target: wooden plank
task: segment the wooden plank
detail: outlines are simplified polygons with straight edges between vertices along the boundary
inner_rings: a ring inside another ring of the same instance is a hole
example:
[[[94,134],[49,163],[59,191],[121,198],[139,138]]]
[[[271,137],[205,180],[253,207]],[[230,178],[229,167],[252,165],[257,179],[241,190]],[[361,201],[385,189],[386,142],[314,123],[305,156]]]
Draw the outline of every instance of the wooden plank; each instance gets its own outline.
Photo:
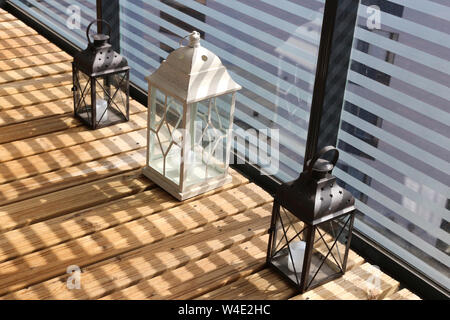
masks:
[[[33,35],[29,36],[25,36],[19,38],[5,39],[0,40],[0,51],[3,50],[29,46],[40,44],[45,44],[50,42],[47,39],[40,35]]]
[[[3,232],[51,218],[86,207],[90,204],[102,203],[112,195],[109,194],[121,194],[130,188],[135,184],[141,188],[148,188],[147,184],[137,181],[135,182],[131,181],[129,187],[121,185],[125,182],[120,179],[116,184],[111,184],[117,177],[106,179],[106,185],[103,189],[99,186],[103,183],[98,181],[74,187],[45,195],[43,195],[0,207],[0,228]],[[227,188],[239,185],[248,181],[234,172],[232,184],[222,188]],[[91,197],[84,199],[79,194],[87,195],[92,188],[99,189],[97,197],[94,189],[92,192],[92,200]],[[153,200],[154,196],[151,192],[149,195],[144,194],[142,197],[151,198],[155,205],[161,202],[161,200]],[[66,206],[61,206],[62,200],[67,201]],[[115,192],[112,191],[106,192],[110,189],[118,188]],[[166,197],[162,197],[171,204],[173,201],[168,201]],[[117,205],[113,208],[117,209]],[[127,218],[131,215],[127,214]],[[128,207],[123,207],[124,210]],[[110,210],[105,208],[104,210]]]
[[[375,299],[383,299],[385,296],[397,291],[399,284],[398,282],[368,263],[356,267],[349,271],[342,277],[308,292],[302,295],[297,296],[292,299],[297,300],[302,300],[306,299],[311,300],[322,299],[345,300],[356,299],[360,300]]]
[[[337,298],[345,300],[364,299],[375,300],[382,299],[387,295],[389,295],[397,291],[399,286],[399,282],[382,272],[378,268],[368,263],[366,263],[350,271],[356,275],[356,279],[352,279],[353,284],[351,288]]]
[[[20,140],[52,132],[64,130],[82,125],[75,117],[62,114],[64,115],[59,115],[38,119],[0,127],[0,144],[4,144],[13,141]]]
[[[62,86],[72,84],[72,73],[70,72],[49,76],[45,76],[38,78],[31,79],[11,82],[4,84],[0,87],[0,96],[11,95],[24,92],[28,92],[38,90]]]
[[[33,106],[0,112],[0,122],[10,123],[10,125],[0,126],[0,143],[4,143],[17,140],[24,139],[53,132],[71,128],[82,125],[82,124],[71,115],[66,114],[70,112],[73,113],[73,99],[65,99],[57,102],[45,103],[38,106]],[[146,111],[145,107],[135,101],[130,100],[130,113],[131,119],[138,113]],[[63,112],[63,115],[52,115],[59,112]],[[43,114],[48,110],[48,115]],[[17,111],[23,111],[23,114]],[[20,121],[22,120],[29,120],[27,121]]]
[[[160,209],[166,209],[177,206],[181,203],[159,189],[139,193],[154,186],[151,181],[139,175],[140,169],[128,174],[124,174],[86,184],[49,194],[43,197],[38,197],[19,203],[27,213],[20,212],[13,224],[26,223],[26,219],[34,219],[31,225],[7,232],[0,236],[0,258],[1,262],[51,246],[95,232],[102,230],[143,217],[139,210],[126,211],[130,208],[135,208],[146,206],[151,203]],[[210,194],[233,188],[249,181],[234,171],[232,182],[209,193]],[[104,203],[108,200],[126,195],[126,193],[137,193],[132,196],[125,197],[113,203]],[[33,202],[38,204],[44,200],[45,202],[33,212]],[[57,205],[63,199],[67,204],[64,209]],[[73,213],[47,220],[53,216],[61,215],[64,211]],[[78,212],[73,212],[84,207],[88,208]],[[90,194],[86,199],[81,198],[85,194]],[[46,234],[44,242],[41,234]],[[43,220],[48,219],[39,223],[37,219]],[[88,207],[94,205],[98,205],[94,208]],[[100,202],[105,204],[99,206]],[[193,197],[190,201],[196,200]]]
[[[166,238],[159,242],[150,244],[139,249],[100,263],[83,268],[82,285],[82,290],[68,290],[63,280],[66,276],[55,278],[4,297],[6,299],[12,298],[17,299],[32,299],[37,296],[41,299],[97,299],[111,292],[135,283],[143,278],[151,278],[162,273],[199,260],[219,252],[230,247],[244,243],[264,233],[267,229],[268,215],[263,213],[261,222],[249,221],[249,216],[254,217],[261,216],[253,210],[251,212],[247,212],[226,218],[186,232],[174,237]],[[219,256],[237,262],[236,256],[233,260],[233,255],[239,255],[241,259],[257,250],[247,250],[239,248],[231,251],[230,250]],[[249,231],[249,225],[255,226]]]
[[[9,21],[5,21],[1,23],[0,24],[0,30],[6,30],[11,29],[28,27],[26,24],[19,20],[13,20]]]
[[[147,112],[142,112],[130,116],[130,121],[112,126],[103,128],[96,130],[87,130],[84,126],[80,126],[69,129],[62,132],[55,132],[50,134],[42,135],[26,139],[14,141],[9,143],[0,144],[0,163],[51,151],[65,148],[84,143],[115,136],[119,133],[125,133],[145,128],[147,124]],[[0,134],[2,130],[0,127]]]
[[[9,21],[17,20],[17,18],[9,13],[5,12],[0,15],[0,22],[4,22]]]
[[[85,143],[62,149],[56,150],[43,154],[39,154],[25,158],[0,163],[0,183],[5,183],[20,179],[26,178],[55,170],[98,159],[133,150],[136,150],[146,146],[146,129],[139,130],[123,134],[119,134],[113,137],[107,138]]]
[[[40,104],[49,102],[61,100],[73,97],[71,89],[73,85],[69,84],[70,85],[60,86],[27,92],[21,93],[0,97],[0,101],[1,111],[5,110],[32,105]]]
[[[343,277],[333,281],[327,283],[319,287],[309,291],[303,294],[292,297],[291,300],[334,300],[341,296],[345,291],[350,289],[353,285],[354,275],[349,270]]]
[[[420,300],[422,299],[410,291],[408,289],[404,288],[393,294],[386,297],[385,300]]]
[[[215,299],[238,300],[260,299],[258,300],[272,299],[276,300],[281,299],[285,299],[291,296],[295,293],[295,289],[276,273],[270,269],[263,269],[263,270],[241,279],[228,285],[207,293],[197,298],[202,300],[207,299],[215,300]]]
[[[191,202],[133,221],[71,241],[14,259],[0,264],[0,295],[24,288],[51,278],[55,276],[65,274],[67,266],[75,264],[81,267],[101,261],[132,250],[137,249],[143,246],[222,219],[228,216],[237,214],[271,201],[271,197],[260,188],[253,184],[250,184]],[[148,205],[138,210],[145,211],[154,211],[159,209]],[[130,207],[128,211],[134,210]]]
[[[13,59],[18,57],[22,57],[22,58],[30,56],[48,53],[57,52],[62,52],[62,50],[51,42],[47,43],[34,45],[30,44],[27,46],[16,48],[10,48],[6,50],[0,50],[0,60],[9,59]]]
[[[39,175],[29,178],[15,181],[5,184],[0,184],[0,205],[3,205],[60,190],[73,186],[93,181],[102,178],[140,168],[145,165],[146,155],[145,148],[120,154],[94,161],[82,163],[78,165]]]
[[[139,176],[141,171],[138,172],[128,173],[73,187],[45,195],[36,197],[12,204],[0,207],[0,219],[1,223],[0,230],[3,232],[36,223],[44,220],[54,218],[72,212],[100,204],[105,202],[123,197],[136,192],[142,191],[153,185],[149,180]],[[0,239],[10,238],[10,236],[3,234]],[[7,259],[0,252],[0,260]],[[15,246],[11,241],[15,249],[16,245],[20,246],[18,241]],[[22,230],[17,233],[23,234]],[[65,202],[65,206],[60,204]],[[31,239],[27,239],[26,244]],[[45,244],[50,244],[46,240]],[[39,236],[43,233],[37,233]],[[45,226],[49,223],[46,221]],[[64,228],[62,231],[67,232]]]
[[[257,259],[249,255],[247,261],[240,263],[237,261],[233,261],[228,265],[223,266],[223,267],[204,274],[203,275],[199,274],[193,280],[165,290],[161,288],[148,298],[150,299],[155,300],[165,299],[175,300],[190,300],[221,287],[257,272],[264,268],[265,264],[265,256]],[[219,261],[212,261],[216,266],[222,261],[227,261],[225,256],[221,255]],[[203,261],[198,267],[204,268],[210,266],[206,261]],[[243,249],[248,250],[248,245]],[[190,265],[185,268],[188,269]],[[184,269],[179,271],[184,271]]]
[[[67,62],[63,62],[59,63],[55,63],[41,66],[25,68],[17,70],[11,70],[0,74],[0,84],[3,84],[14,81],[17,81],[46,76],[70,72],[72,69],[71,64]]]
[[[24,68],[37,66],[61,62],[71,61],[74,59],[66,53],[61,51],[62,52],[47,53],[25,57],[19,57],[13,58],[6,60],[0,60],[0,71],[6,71]],[[1,37],[1,31],[0,34]]]
[[[287,299],[292,297],[296,292],[292,286],[276,272],[272,268],[268,268],[249,276],[241,279],[236,282],[200,296],[199,299],[272,299]],[[358,255],[354,251],[350,250],[348,260],[347,270],[351,270],[356,267],[360,266],[365,260]]]
[[[38,119],[49,117],[56,115],[66,114],[73,111],[73,99],[64,99],[58,101],[29,106],[17,108],[9,110],[0,111],[0,126],[9,125],[15,124],[27,121],[32,121]]]
[[[116,290],[112,293],[102,298],[110,300],[129,299],[155,299],[159,300],[174,299],[180,300],[193,299],[209,291],[214,290],[238,279],[249,275],[262,269],[265,263],[268,234],[255,237],[249,241],[235,245],[228,249],[211,255],[198,261],[191,259],[188,264],[174,270],[169,270],[158,276],[141,281],[134,285],[121,290]],[[267,231],[267,223],[271,223],[267,217],[266,224],[262,224],[262,232]],[[262,207],[251,210],[256,211]],[[269,208],[269,216],[270,214],[271,205]]]
[[[37,35],[38,33],[33,29],[26,26],[24,27],[20,27],[4,29],[0,28],[0,40],[2,40],[20,37],[33,35]]]

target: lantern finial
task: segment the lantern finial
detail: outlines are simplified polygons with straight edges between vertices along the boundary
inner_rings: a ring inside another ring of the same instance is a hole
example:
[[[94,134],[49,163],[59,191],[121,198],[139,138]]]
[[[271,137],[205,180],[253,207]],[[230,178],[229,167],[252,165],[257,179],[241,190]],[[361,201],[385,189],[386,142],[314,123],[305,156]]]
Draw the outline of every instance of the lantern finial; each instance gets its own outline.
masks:
[[[189,47],[195,48],[193,47],[199,47],[200,45],[200,33],[196,31],[194,31],[190,34],[189,39]]]

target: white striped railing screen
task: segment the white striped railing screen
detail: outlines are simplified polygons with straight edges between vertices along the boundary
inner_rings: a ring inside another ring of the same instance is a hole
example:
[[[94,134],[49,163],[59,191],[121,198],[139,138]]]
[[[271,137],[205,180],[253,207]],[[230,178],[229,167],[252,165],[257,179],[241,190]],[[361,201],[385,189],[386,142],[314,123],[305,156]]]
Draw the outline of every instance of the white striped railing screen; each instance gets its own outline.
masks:
[[[450,286],[450,246],[450,211],[450,3],[444,1],[384,0],[362,0],[359,4],[357,26],[355,32],[344,105],[338,137],[338,146],[341,152],[340,164],[335,173],[358,198],[357,206],[361,214],[355,223],[356,228],[424,274],[448,290]],[[374,4],[381,8],[380,28],[370,29],[374,21],[373,11],[367,9]]]
[[[178,48],[180,38],[185,36],[192,30],[200,31],[203,39],[202,44],[220,57],[229,70],[232,76],[243,88],[238,94],[236,101],[235,126],[244,129],[278,129],[279,134],[272,136],[268,130],[270,144],[274,138],[280,147],[280,152],[271,155],[272,161],[280,165],[279,171],[272,172],[279,180],[288,180],[297,176],[301,168],[303,161],[318,49],[322,22],[323,0],[280,0],[276,1],[264,0],[217,0],[213,1],[197,0],[160,1],[156,0],[123,0],[119,3],[121,8],[120,27],[122,52],[128,58],[132,68],[131,80],[142,88],[147,89],[145,77],[154,71],[173,49]],[[249,147],[237,142],[234,147],[238,154],[249,157]],[[260,148],[266,148],[265,139],[250,139],[249,144],[259,143]],[[248,138],[253,135],[250,131],[235,131],[242,138]],[[263,170],[264,160],[257,159]]]
[[[83,49],[87,46],[86,34],[85,31],[89,23],[96,19],[96,0],[82,0],[78,1],[74,0],[12,0],[11,2],[28,13],[32,14],[33,16],[53,30],[74,44]],[[94,25],[91,30],[96,31],[96,26]]]

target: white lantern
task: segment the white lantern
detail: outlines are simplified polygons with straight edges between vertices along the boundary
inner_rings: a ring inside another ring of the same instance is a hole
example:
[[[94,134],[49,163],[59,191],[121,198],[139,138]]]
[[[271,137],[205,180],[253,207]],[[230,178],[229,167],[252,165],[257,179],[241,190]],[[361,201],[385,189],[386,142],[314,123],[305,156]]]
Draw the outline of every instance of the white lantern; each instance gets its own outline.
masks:
[[[147,147],[147,163],[143,171],[145,175],[179,200],[183,200],[219,187],[231,181],[228,171],[232,135],[231,134],[236,93],[241,87],[230,76],[219,58],[210,51],[200,45],[200,34],[194,30],[189,36],[189,46],[183,46],[173,51],[154,73],[147,78],[149,87]]]

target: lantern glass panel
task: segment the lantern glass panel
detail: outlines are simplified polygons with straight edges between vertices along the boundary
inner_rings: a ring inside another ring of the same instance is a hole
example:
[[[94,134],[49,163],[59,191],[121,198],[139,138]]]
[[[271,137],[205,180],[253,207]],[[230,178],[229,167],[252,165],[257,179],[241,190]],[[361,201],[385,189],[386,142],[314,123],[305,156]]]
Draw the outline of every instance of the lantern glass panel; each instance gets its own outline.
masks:
[[[80,70],[76,70],[74,73],[74,78],[75,92],[74,96],[75,108],[75,113],[77,114],[90,123],[91,123],[91,78]]]
[[[154,169],[162,175],[164,175],[164,157],[161,149],[159,145],[158,137],[156,133],[150,130],[149,135],[149,146],[148,150],[149,154],[149,160],[153,169]]]
[[[315,241],[311,259],[311,263],[308,275],[306,279],[306,288],[313,288],[327,281],[335,275],[344,273],[345,267],[345,258],[347,246],[347,241],[349,234],[349,228],[351,215],[346,215],[346,216],[325,222],[319,225],[315,229],[315,233],[314,237]]]
[[[165,110],[166,99],[166,95],[156,88],[152,86],[151,92],[150,99],[151,97],[150,109],[151,107],[150,114],[150,129],[155,132],[157,128],[164,116]]]
[[[183,106],[181,102],[170,96],[167,96],[157,89],[153,87],[151,95],[150,130],[149,136],[150,142],[148,152],[151,166],[161,174],[178,185],[180,181],[182,148],[182,133],[179,129],[182,124],[183,116]]]
[[[225,175],[227,167],[227,145],[230,141],[229,129],[232,119],[232,115],[230,111],[233,94],[232,93],[208,99],[189,105],[189,109],[191,117],[189,127],[191,137],[187,152],[187,166],[185,182],[186,186],[201,183],[209,179]]]
[[[75,86],[76,90],[75,97],[76,114],[89,124],[93,124],[94,112],[91,105],[95,104],[95,120],[94,127],[99,127],[128,120],[128,71],[94,77],[90,77],[78,70],[75,73]],[[95,88],[95,95],[93,95],[93,88]]]
[[[300,284],[302,270],[306,247],[305,236],[307,228],[305,228],[305,224],[283,207],[280,207],[275,224],[275,229],[273,232],[273,236],[271,252],[271,262],[295,283]]]

